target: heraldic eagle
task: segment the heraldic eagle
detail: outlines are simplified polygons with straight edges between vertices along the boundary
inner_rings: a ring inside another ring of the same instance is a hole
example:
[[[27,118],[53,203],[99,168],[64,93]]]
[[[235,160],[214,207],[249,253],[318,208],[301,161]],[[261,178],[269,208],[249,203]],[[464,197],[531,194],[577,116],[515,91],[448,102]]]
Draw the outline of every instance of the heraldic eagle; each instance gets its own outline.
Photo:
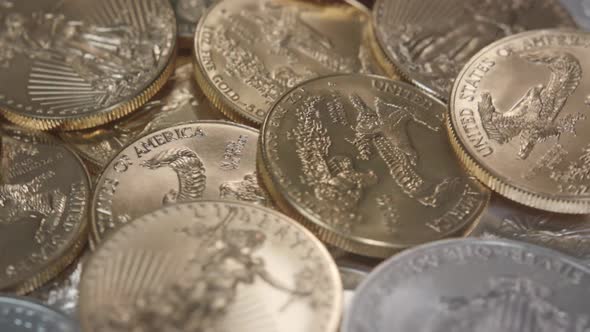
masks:
[[[527,159],[537,144],[553,137],[559,138],[562,133],[567,132],[574,133],[576,121],[584,117],[580,114],[570,114],[556,121],[567,100],[574,92],[580,83],[582,75],[582,68],[577,58],[572,54],[561,51],[541,51],[537,52],[526,52],[520,56],[524,59],[535,64],[546,66],[551,72],[549,80],[546,84],[540,84],[530,88],[522,98],[508,112],[499,112],[494,105],[490,92],[484,92],[478,106],[478,111],[481,117],[483,127],[489,138],[501,144],[507,143],[519,135],[520,141],[518,155],[519,159]]]
[[[171,190],[163,197],[163,205],[179,202],[184,202],[202,198],[206,185],[205,166],[195,151],[182,147],[184,148],[175,148],[164,151],[156,155],[150,159],[142,162],[142,166],[153,170],[165,167],[170,167],[176,173],[179,183],[179,190]]]

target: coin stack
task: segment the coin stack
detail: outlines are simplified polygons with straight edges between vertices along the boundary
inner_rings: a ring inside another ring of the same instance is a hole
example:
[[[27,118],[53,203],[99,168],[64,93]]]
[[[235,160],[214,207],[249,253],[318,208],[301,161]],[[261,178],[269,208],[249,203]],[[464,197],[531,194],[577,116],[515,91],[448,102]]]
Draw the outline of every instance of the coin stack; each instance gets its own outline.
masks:
[[[589,50],[590,6],[586,0],[103,0],[0,0],[0,248],[0,331],[111,332],[220,332],[225,331],[334,332],[426,331],[431,332],[590,332],[590,107]]]

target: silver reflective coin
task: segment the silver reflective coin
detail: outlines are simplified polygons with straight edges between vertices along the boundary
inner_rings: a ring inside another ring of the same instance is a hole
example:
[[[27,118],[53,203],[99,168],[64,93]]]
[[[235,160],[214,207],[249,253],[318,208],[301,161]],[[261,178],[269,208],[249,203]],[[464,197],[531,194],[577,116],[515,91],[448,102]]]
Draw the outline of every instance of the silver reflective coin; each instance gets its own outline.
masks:
[[[590,331],[590,270],[573,260],[555,251],[519,242],[473,239],[462,239],[437,242],[406,251],[382,264],[359,287],[343,326],[343,332],[389,332],[393,331],[432,332],[571,332]]]
[[[176,14],[178,27],[178,35],[181,41],[188,41],[188,45],[193,38],[193,36],[198,22],[203,14],[214,1],[215,0],[170,0]]]
[[[590,30],[590,0],[561,0],[564,6],[570,13],[578,25],[582,28],[586,30]]]
[[[33,331],[38,332],[75,332],[79,331],[78,324],[66,315],[37,303],[29,301],[23,298],[0,296],[0,331],[5,332],[29,332]]]
[[[466,235],[490,239],[501,238],[523,241],[557,250],[581,260],[590,267],[590,215],[565,215],[538,210],[521,205],[495,195],[490,201],[485,213]]]

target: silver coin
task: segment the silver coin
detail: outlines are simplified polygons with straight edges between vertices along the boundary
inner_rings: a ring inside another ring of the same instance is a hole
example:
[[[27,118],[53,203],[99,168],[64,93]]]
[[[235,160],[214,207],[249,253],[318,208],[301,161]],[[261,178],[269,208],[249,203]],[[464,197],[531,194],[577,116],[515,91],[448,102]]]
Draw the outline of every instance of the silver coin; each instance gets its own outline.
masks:
[[[79,284],[83,266],[83,259],[79,259],[76,263],[72,264],[69,268],[60,275],[40,288],[27,295],[33,297],[50,306],[68,314],[73,317],[77,314],[79,293],[78,286]]]
[[[361,284],[353,301],[349,315],[345,317],[343,332],[388,332],[392,331],[433,332],[567,332],[590,331],[590,270],[564,255],[552,250],[519,242],[475,239],[462,239],[437,242],[406,251],[382,264]]]
[[[586,265],[590,265],[590,215],[568,215],[546,212],[523,206],[498,196],[494,196],[490,202],[486,211],[478,223],[468,232],[468,236],[481,237],[489,239],[498,238],[503,238],[521,241],[543,246],[560,251],[583,261]]]
[[[170,0],[176,14],[178,27],[178,35],[181,40],[185,39],[190,41],[193,37],[197,24],[203,14],[214,1],[215,0]]]
[[[578,25],[582,28],[586,30],[590,30],[590,0],[561,0],[564,6],[570,13]]]
[[[70,332],[79,331],[78,324],[66,315],[43,305],[22,298],[1,296],[0,299],[0,331],[7,332],[29,332],[33,331],[40,332]]]

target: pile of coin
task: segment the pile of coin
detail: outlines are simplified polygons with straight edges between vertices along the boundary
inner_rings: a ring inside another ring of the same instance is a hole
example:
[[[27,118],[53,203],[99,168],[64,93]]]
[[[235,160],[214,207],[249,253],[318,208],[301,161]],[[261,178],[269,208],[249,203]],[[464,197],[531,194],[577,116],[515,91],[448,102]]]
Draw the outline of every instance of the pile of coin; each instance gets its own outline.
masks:
[[[589,50],[590,2],[583,0],[321,0],[0,0],[0,270],[0,331],[122,331],[219,332],[226,331],[335,332],[438,331],[575,332],[590,331],[590,141]]]

